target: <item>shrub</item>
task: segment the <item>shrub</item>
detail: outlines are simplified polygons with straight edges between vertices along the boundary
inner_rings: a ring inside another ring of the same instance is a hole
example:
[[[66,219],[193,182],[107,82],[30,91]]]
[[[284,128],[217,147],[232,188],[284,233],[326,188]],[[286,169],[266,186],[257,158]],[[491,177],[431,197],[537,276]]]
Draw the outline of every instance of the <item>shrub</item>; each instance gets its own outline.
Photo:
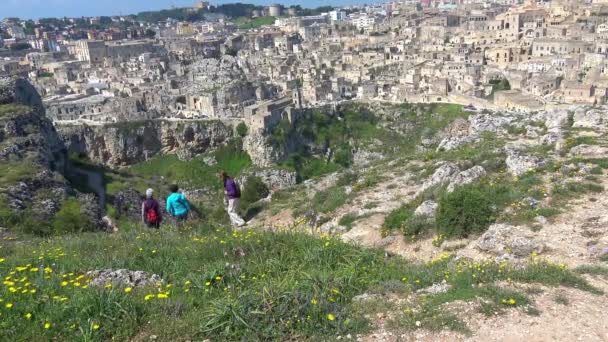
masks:
[[[340,225],[348,228],[349,230],[352,229],[353,223],[357,220],[358,216],[356,214],[352,213],[348,213],[341,218],[340,219],[338,223]]]
[[[335,210],[339,207],[346,203],[348,196],[345,191],[343,187],[332,187],[326,190],[316,193],[313,199],[313,208],[316,212],[327,213],[331,212]]]
[[[482,232],[494,221],[495,210],[493,207],[493,201],[489,193],[485,192],[481,187],[474,185],[467,185],[456,189],[451,193],[447,193],[442,196],[440,200],[436,220],[439,232],[447,237],[467,237],[469,234]]]
[[[94,228],[88,217],[83,213],[79,202],[75,199],[68,199],[63,204],[60,210],[56,214],[52,224],[53,231],[58,234],[65,233],[72,233],[77,232],[92,231]]]
[[[334,162],[339,165],[346,168],[351,166],[353,162],[353,155],[351,150],[349,146],[347,145],[339,148],[336,152],[334,158]]]
[[[246,124],[242,122],[236,126],[236,130],[237,134],[241,137],[245,137],[248,133],[248,128]]]
[[[242,190],[242,196],[241,201],[244,203],[251,204],[256,202],[268,196],[270,192],[268,188],[265,184],[260,177],[252,176],[248,177]]]

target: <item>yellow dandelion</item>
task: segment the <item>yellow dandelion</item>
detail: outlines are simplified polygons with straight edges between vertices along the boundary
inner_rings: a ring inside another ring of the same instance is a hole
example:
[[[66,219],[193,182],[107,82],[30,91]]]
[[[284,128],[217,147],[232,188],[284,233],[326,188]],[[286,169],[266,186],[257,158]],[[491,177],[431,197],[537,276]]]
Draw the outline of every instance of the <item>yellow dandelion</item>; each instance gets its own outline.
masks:
[[[12,303],[8,303],[4,306],[8,309],[9,309],[13,307],[13,304]]]
[[[1,263],[5,262],[5,258],[0,258],[0,263]]]
[[[330,313],[330,314],[327,315],[327,319],[331,321],[334,321],[335,320],[335,316],[334,315]]]
[[[188,281],[185,281],[184,285],[186,285],[186,286],[191,284],[191,281],[187,280]]]
[[[132,288],[130,287],[128,287],[124,289],[125,294],[126,293],[130,293],[132,290]]]
[[[512,298],[510,300],[509,298],[509,303],[510,305],[514,305],[516,304],[516,300]]]
[[[107,283],[104,287],[104,288],[108,288],[108,289],[112,288],[112,284],[110,282],[108,285]]]
[[[48,329],[47,330],[51,328],[51,323],[47,322],[44,324],[44,329]]]
[[[98,330],[100,327],[100,325],[98,324],[94,324],[92,327],[93,330]]]
[[[31,320],[32,314],[31,313],[27,313],[26,315],[25,313],[25,318],[29,320],[30,318]]]
[[[311,300],[311,304],[316,305],[318,304],[318,300],[314,298]]]

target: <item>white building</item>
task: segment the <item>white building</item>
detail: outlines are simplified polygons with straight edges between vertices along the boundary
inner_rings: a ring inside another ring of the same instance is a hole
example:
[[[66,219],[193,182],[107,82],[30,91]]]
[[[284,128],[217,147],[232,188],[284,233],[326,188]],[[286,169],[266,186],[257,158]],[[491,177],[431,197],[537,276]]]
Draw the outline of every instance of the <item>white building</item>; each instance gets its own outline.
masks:
[[[347,17],[346,12],[344,11],[335,10],[330,12],[329,13],[330,19],[335,22],[344,21]]]
[[[369,16],[365,14],[359,14],[361,15],[356,15],[350,18],[353,25],[357,27],[357,29],[361,30],[362,29],[368,29],[372,28],[375,22],[375,18]]]

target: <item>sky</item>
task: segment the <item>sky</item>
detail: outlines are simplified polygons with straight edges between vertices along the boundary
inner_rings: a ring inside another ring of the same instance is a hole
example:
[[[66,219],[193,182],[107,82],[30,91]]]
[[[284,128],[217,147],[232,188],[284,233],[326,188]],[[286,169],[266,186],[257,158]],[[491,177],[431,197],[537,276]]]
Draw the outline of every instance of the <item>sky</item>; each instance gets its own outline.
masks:
[[[11,17],[18,17],[26,19],[35,19],[47,17],[69,17],[135,14],[142,11],[164,9],[174,7],[184,7],[193,6],[196,0],[0,0],[0,18]],[[305,1],[289,0],[284,1],[276,0],[236,0],[232,1],[212,1],[211,4],[216,4],[234,2],[253,3],[259,5],[268,5],[272,3],[281,3],[285,5],[294,5],[298,4],[304,7],[314,7],[326,5],[346,5],[350,3],[357,3],[360,1],[338,0],[309,0]]]

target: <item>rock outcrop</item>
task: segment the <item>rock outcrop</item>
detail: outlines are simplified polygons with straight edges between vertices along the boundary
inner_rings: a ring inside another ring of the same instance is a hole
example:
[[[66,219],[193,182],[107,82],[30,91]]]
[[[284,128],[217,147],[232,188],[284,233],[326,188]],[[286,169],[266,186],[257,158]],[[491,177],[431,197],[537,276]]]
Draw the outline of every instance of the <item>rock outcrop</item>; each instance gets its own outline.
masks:
[[[50,120],[46,117],[40,96],[28,81],[21,79],[0,79],[0,199],[16,214],[28,211],[26,217],[32,229],[44,232],[64,203],[69,198],[76,198],[82,214],[89,222],[83,222],[83,226],[94,227],[100,224],[101,216],[97,200],[94,195],[77,194],[64,177],[67,165],[66,149]]]
[[[506,165],[509,172],[510,173],[515,176],[520,176],[526,173],[531,171],[538,170],[545,166],[545,161],[541,158],[536,156],[526,155],[519,151],[511,149],[507,151]]]
[[[120,269],[116,270],[99,270],[87,272],[86,276],[90,281],[89,286],[96,287],[103,287],[109,284],[134,288],[155,287],[164,282],[160,276],[141,271],[131,271],[124,269]]]
[[[182,159],[189,159],[210,149],[224,144],[234,135],[233,128],[219,121],[208,120],[179,122],[166,120],[151,120],[142,122],[134,122],[95,126],[61,126],[59,130],[69,152],[74,152],[88,156],[93,162],[111,167],[126,166],[141,162],[159,153],[169,154],[173,153]]]
[[[477,248],[485,252],[491,253],[500,256],[528,257],[533,253],[542,253],[545,248],[545,243],[534,238],[529,230],[521,227],[504,224],[493,224],[476,242]]]
[[[588,128],[592,129],[605,128],[608,123],[608,119],[605,114],[605,108],[600,109],[592,108],[587,108],[583,107],[578,109],[574,112],[573,119],[573,128]]]

